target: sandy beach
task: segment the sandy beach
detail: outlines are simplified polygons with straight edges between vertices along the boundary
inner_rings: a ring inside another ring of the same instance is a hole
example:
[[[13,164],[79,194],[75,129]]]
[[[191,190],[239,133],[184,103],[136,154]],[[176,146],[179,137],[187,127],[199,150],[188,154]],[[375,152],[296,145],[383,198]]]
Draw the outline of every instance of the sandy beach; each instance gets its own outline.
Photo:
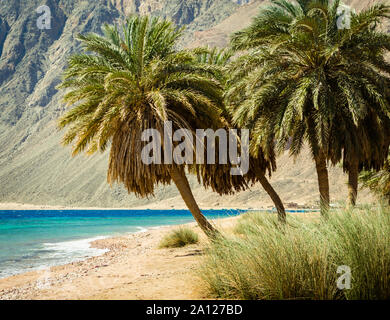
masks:
[[[110,249],[107,253],[101,256],[62,266],[53,267],[47,270],[26,273],[7,278],[0,279],[0,300],[17,299],[60,300],[108,299],[113,300],[124,299],[128,300],[143,299],[207,299],[207,294],[199,284],[199,279],[197,273],[197,267],[202,258],[207,241],[195,223],[186,224],[201,236],[198,244],[176,249],[159,249],[158,244],[165,234],[178,226],[163,227],[145,232],[119,237],[99,240],[92,243],[93,247]],[[221,229],[228,230],[233,226],[237,218],[225,218],[213,222]]]

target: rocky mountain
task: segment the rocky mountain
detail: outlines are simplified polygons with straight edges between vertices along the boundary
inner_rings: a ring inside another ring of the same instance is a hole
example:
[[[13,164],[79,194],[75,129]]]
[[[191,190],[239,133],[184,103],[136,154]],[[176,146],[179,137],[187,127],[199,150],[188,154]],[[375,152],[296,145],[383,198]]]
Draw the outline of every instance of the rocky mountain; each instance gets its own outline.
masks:
[[[129,207],[150,205],[164,201],[171,206],[184,207],[174,186],[160,188],[154,199],[137,199],[119,186],[110,189],[106,182],[107,154],[70,158],[70,149],[59,146],[62,133],[56,130],[56,120],[64,111],[60,94],[56,89],[68,55],[80,50],[74,36],[79,33],[100,32],[102,24],[119,21],[131,13],[148,14],[171,18],[177,25],[186,26],[186,34],[181,41],[182,47],[207,44],[221,46],[226,44],[230,33],[247,25],[264,1],[260,0],[99,0],[92,1],[76,0],[1,0],[0,5],[0,202],[12,202],[54,205],[108,207]],[[286,202],[313,203],[318,198],[314,167],[309,156],[303,155],[297,163],[285,156],[279,160],[279,170],[272,181]],[[210,192],[206,192],[191,178],[195,194],[202,206],[266,206],[270,204],[267,196],[257,185],[250,191],[230,197],[220,198]],[[346,193],[343,176],[340,169],[336,168],[331,170],[334,200],[342,200]],[[42,14],[37,12],[37,8],[43,5],[50,7],[51,29],[38,29],[37,21]],[[361,8],[364,1],[353,1]]]

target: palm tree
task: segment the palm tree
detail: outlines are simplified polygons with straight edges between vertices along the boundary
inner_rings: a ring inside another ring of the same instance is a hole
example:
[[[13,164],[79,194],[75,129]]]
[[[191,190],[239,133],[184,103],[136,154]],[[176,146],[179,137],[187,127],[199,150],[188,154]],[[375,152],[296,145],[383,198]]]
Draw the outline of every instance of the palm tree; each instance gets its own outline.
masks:
[[[345,97],[344,104],[354,105],[361,117],[356,117],[354,112],[348,111],[347,106],[338,109],[339,113],[337,120],[338,130],[333,130],[329,149],[331,153],[330,158],[333,164],[343,161],[344,171],[348,173],[349,205],[356,206],[359,172],[373,170],[378,172],[385,164],[389,148],[390,138],[390,125],[389,116],[390,88],[389,65],[383,57],[390,48],[390,37],[386,34],[378,31],[376,27],[384,17],[389,17],[389,6],[377,5],[357,15],[352,17],[351,27],[341,39],[335,38],[334,43],[340,43],[337,48],[342,56],[346,57],[349,74],[345,79],[343,89]],[[343,42],[345,37],[349,37],[348,41]]]
[[[349,119],[347,115],[338,117],[338,123],[340,130],[334,130],[330,139],[331,160],[334,165],[342,161],[344,171],[348,173],[348,204],[353,208],[356,204],[358,189],[358,182],[359,172],[363,171],[376,172],[381,170],[385,164],[387,157],[390,141],[389,128],[390,128],[388,116],[384,115],[378,116],[369,111],[369,113],[363,121],[359,121],[358,126],[355,126],[352,119]],[[375,101],[371,101],[371,105],[375,105]]]
[[[373,170],[368,171],[364,171],[361,173],[359,178],[362,183],[363,187],[368,188],[381,198],[385,200],[390,206],[390,158],[388,158],[382,170],[377,171]]]
[[[340,155],[345,156],[346,170],[350,171],[350,184],[355,184],[356,162],[358,167],[365,163],[378,163],[384,158],[382,152],[377,159],[372,159],[374,152],[358,152],[358,143],[365,132],[371,130],[366,127],[371,116],[377,124],[387,120],[390,108],[388,90],[390,65],[384,60],[384,53],[390,49],[390,35],[377,31],[376,25],[384,17],[389,16],[390,10],[387,5],[376,5],[358,14],[352,14],[350,29],[338,29],[340,1],[316,0],[302,1],[272,0],[271,5],[264,8],[254,20],[251,26],[235,34],[231,42],[234,49],[250,51],[237,59],[232,68],[232,77],[227,95],[233,110],[233,121],[240,125],[245,125],[251,129],[254,136],[251,147],[254,152],[261,146],[268,155],[268,146],[275,144],[279,152],[289,149],[292,156],[300,153],[305,142],[309,144],[317,171],[322,215],[327,216],[330,202],[328,172],[328,161],[340,161]],[[387,136],[386,125],[377,129],[382,136]],[[372,136],[367,139],[373,145]]]
[[[224,170],[225,178],[221,179],[221,176],[215,177],[216,171],[208,175],[206,171],[210,166],[203,166],[203,184],[206,186],[210,185],[214,191],[222,195],[231,193],[232,190],[236,191],[245,190],[250,185],[259,182],[270,197],[273,202],[278,213],[279,222],[286,223],[286,214],[284,206],[279,196],[266,177],[267,171],[271,177],[276,168],[276,158],[274,152],[268,152],[272,155],[266,158],[262,149],[259,148],[255,156],[250,157],[250,170],[244,177],[234,177],[229,174],[230,166],[223,167],[219,166],[219,171]],[[210,66],[222,85],[226,86],[228,79],[227,73],[229,68],[228,64],[233,56],[233,51],[230,49],[223,49],[204,47],[195,49],[194,52],[196,54],[198,63]],[[230,112],[226,107],[221,114],[222,120],[225,124],[226,129],[234,129]],[[235,179],[233,183],[237,188],[230,187],[226,189],[226,179]],[[220,182],[224,179],[224,183]]]
[[[220,120],[220,110],[223,105],[221,85],[208,69],[194,63],[194,56],[192,52],[184,50],[179,51],[174,48],[178,39],[182,34],[182,29],[176,29],[171,22],[154,18],[132,16],[127,21],[120,32],[117,27],[105,25],[103,37],[96,34],[78,35],[85,53],[72,56],[65,74],[65,78],[60,88],[69,89],[64,98],[65,102],[70,106],[76,105],[59,120],[59,128],[69,127],[63,139],[63,145],[73,144],[73,156],[85,151],[90,154],[110,148],[108,172],[108,181],[111,185],[115,182],[123,183],[127,190],[141,197],[153,196],[156,185],[175,183],[182,197],[201,229],[209,236],[214,236],[217,232],[201,212],[194,198],[185,173],[185,165],[165,164],[171,150],[163,143],[161,150],[163,163],[146,165],[142,160],[141,151],[146,142],[142,142],[142,133],[147,129],[156,129],[163,135],[164,125],[168,120],[172,122],[173,131],[184,128],[194,132],[196,128],[213,128]]]

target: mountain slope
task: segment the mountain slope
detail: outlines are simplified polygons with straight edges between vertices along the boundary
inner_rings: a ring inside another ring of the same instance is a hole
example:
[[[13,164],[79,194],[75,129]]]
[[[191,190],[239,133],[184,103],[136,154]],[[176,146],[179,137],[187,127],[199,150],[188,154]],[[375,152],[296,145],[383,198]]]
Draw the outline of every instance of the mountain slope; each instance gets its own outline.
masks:
[[[223,47],[228,44],[230,34],[248,26],[251,22],[253,18],[257,15],[259,8],[262,4],[267,3],[267,0],[254,0],[241,6],[234,11],[232,15],[213,27],[208,29],[199,31],[194,33],[194,40],[189,46],[194,47],[204,45],[205,43],[211,46]],[[379,2],[378,0],[343,0],[344,3],[358,10],[365,8]],[[385,29],[390,30],[390,23],[386,23]],[[381,2],[385,2],[390,3],[390,0],[385,0]]]
[[[70,150],[59,146],[62,134],[56,131],[55,121],[64,110],[61,100],[61,94],[55,89],[60,81],[60,76],[66,64],[66,57],[79,49],[74,37],[77,33],[98,32],[105,22],[111,23],[132,12],[147,13],[172,18],[177,24],[188,24],[188,30],[211,26],[229,15],[239,5],[229,0],[206,1],[202,0],[183,1],[179,0],[158,1],[154,0],[138,1],[119,1],[101,0],[92,2],[72,0],[47,0],[43,2],[36,0],[26,2],[19,0],[6,0],[0,2],[0,46],[1,50],[0,69],[0,202],[19,202],[76,205],[116,206],[147,203],[145,200],[137,200],[130,196],[119,186],[111,190],[106,183],[106,175],[107,155],[97,155],[89,159],[82,156],[74,159],[70,158]],[[52,16],[52,30],[39,30],[36,25],[36,21],[39,16],[35,11],[42,3],[50,7]],[[175,189],[173,186],[158,192],[157,199],[168,198]]]
[[[201,46],[207,44],[211,46],[223,47],[228,44],[230,34],[243,28],[247,27],[251,22],[252,18],[256,16],[258,12],[260,5],[266,1],[264,0],[256,0],[243,5],[235,10],[235,12],[226,19],[221,22],[210,29],[199,31],[194,33],[194,40],[189,46],[194,47]]]
[[[110,189],[106,182],[107,154],[90,157],[82,156],[70,158],[70,148],[61,148],[60,143],[62,133],[56,130],[56,120],[64,111],[60,94],[56,89],[68,56],[79,49],[74,37],[77,33],[98,32],[103,24],[121,20],[128,14],[134,12],[168,17],[180,25],[187,26],[186,36],[181,41],[182,46],[211,44],[222,45],[227,44],[228,34],[248,24],[263,1],[258,0],[248,4],[244,1],[218,0],[132,0],[101,0],[90,2],[78,0],[49,0],[41,1],[1,0],[0,6],[0,202],[20,202],[38,204],[75,206],[126,207],[151,205],[163,200],[171,206],[185,207],[174,186],[160,188],[153,199],[137,199],[119,186]],[[279,161],[279,170],[272,181],[286,202],[314,203],[317,198],[317,191],[315,171],[310,157],[305,154],[295,163],[285,155]],[[257,207],[271,204],[267,196],[258,185],[251,190],[231,197],[220,198],[210,192],[205,192],[191,177],[195,195],[203,206],[219,205],[226,206],[250,206]],[[35,24],[39,15],[35,11],[42,3],[50,6],[52,17],[52,30],[39,30]],[[339,200],[345,199],[346,191],[341,169],[331,169],[334,199]]]

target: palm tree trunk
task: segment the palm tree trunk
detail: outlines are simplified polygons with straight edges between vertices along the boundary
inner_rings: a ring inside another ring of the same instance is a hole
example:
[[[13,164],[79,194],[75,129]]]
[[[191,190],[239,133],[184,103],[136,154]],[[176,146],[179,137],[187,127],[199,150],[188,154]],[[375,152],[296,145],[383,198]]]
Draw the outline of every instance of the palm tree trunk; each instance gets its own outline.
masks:
[[[285,223],[286,223],[286,214],[284,206],[279,196],[266,177],[263,173],[259,172],[256,172],[257,176],[263,188],[268,194],[272,200],[277,210],[278,214],[278,218],[280,222]]]
[[[171,176],[183,199],[188,208],[201,229],[202,229],[209,238],[215,238],[219,233],[209,222],[201,212],[192,192],[186,176],[184,170],[180,169],[173,165],[171,172]]]
[[[348,181],[349,201],[349,206],[353,208],[356,204],[357,197],[358,191],[358,182],[359,168],[358,161],[353,161],[350,166],[348,172]]]
[[[321,213],[323,217],[327,217],[329,212],[330,204],[329,181],[327,165],[325,154],[321,151],[315,158],[316,168],[317,172],[319,189],[320,195],[320,199]]]

